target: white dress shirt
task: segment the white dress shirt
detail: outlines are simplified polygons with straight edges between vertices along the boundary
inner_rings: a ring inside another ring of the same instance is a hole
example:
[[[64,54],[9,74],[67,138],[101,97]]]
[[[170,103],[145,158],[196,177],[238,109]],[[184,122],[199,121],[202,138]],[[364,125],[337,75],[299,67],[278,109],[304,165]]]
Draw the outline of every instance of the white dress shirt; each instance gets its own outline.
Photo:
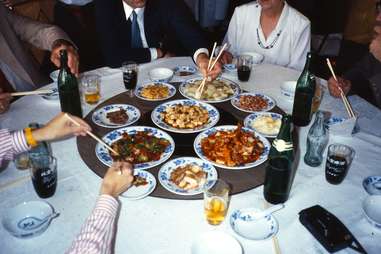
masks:
[[[94,0],[59,0],[59,1],[64,3],[68,5],[84,6],[85,5],[93,1]]]
[[[137,13],[138,23],[139,28],[143,47],[149,49],[151,54],[151,61],[152,61],[158,58],[157,52],[156,48],[150,48],[148,46],[148,45],[145,34],[144,25],[144,12],[145,8],[137,8],[133,9],[133,8],[123,1],[122,0],[124,9],[126,20],[131,19],[131,21],[133,20],[132,11],[136,10],[134,11]],[[200,48],[194,53],[193,58],[196,63],[197,56],[201,53],[204,53],[208,55],[209,55],[208,50],[209,49],[204,48]]]
[[[261,7],[257,2],[252,2],[247,4],[237,7],[230,22],[227,34],[225,35],[224,42],[230,44],[229,51],[235,56],[247,52],[256,52],[264,55],[264,62],[284,66],[298,70],[302,70],[306,60],[307,51],[310,51],[310,41],[311,37],[310,26],[310,21],[304,16],[285,2],[281,15],[276,26],[266,40],[260,24]],[[259,39],[264,47],[273,44],[273,48],[265,49],[259,45]],[[277,34],[280,32],[279,37]]]

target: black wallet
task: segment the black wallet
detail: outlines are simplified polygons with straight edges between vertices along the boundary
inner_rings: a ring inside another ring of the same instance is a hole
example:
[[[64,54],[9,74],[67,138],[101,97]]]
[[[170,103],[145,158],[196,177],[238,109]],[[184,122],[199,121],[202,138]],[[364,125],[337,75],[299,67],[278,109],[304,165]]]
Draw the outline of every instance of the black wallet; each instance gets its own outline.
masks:
[[[361,245],[355,238],[342,222],[334,215],[319,205],[316,205],[309,208],[307,208],[299,212],[299,220],[310,232],[325,248],[328,252],[332,253],[348,247],[353,249],[361,253],[367,254]]]

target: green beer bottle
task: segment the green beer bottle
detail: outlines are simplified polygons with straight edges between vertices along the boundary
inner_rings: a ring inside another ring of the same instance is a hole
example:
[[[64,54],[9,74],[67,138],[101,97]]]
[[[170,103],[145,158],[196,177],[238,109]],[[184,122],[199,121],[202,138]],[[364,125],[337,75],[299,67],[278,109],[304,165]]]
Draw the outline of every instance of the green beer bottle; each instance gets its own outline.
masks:
[[[264,187],[264,197],[269,203],[276,204],[285,202],[288,198],[295,172],[294,165],[294,151],[291,127],[291,115],[285,115],[282,120],[282,124],[276,139],[273,141],[268,158],[269,162],[266,169]]]
[[[82,112],[81,103],[78,85],[77,79],[70,71],[67,64],[68,58],[66,50],[60,50],[60,62],[61,64],[57,82],[58,86],[60,102],[62,112],[66,112],[71,114],[82,118]]]
[[[310,51],[307,55],[306,63],[302,72],[297,82],[294,99],[293,109],[292,113],[293,123],[297,126],[307,126],[310,122],[312,114],[312,108],[313,98],[315,94],[316,84],[315,78],[312,74],[310,70],[311,63],[312,59],[312,54]]]

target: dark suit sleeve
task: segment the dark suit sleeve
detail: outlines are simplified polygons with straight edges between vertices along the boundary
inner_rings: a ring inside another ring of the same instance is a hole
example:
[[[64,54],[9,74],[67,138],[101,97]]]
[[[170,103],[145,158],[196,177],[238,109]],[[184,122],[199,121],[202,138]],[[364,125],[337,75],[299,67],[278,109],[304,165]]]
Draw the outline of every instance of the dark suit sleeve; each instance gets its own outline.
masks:
[[[370,53],[368,53],[357,63],[350,69],[344,74],[344,77],[352,82],[360,80],[369,80],[372,74],[372,64],[371,57],[372,57]]]
[[[95,14],[98,37],[105,62],[106,65],[112,67],[120,67],[123,62],[128,61],[135,61],[138,63],[142,63],[151,61],[151,56],[148,48],[135,49],[130,47],[130,34],[129,27],[126,27],[125,22],[126,24],[122,2],[117,0],[95,0]]]

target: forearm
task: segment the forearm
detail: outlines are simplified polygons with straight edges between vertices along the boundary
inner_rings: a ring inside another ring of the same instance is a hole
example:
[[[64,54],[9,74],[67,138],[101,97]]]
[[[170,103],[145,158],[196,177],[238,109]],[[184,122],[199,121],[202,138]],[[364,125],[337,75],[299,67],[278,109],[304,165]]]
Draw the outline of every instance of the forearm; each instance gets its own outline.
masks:
[[[82,228],[79,234],[73,242],[71,248],[65,253],[69,254],[82,253],[96,253],[102,254],[111,253],[111,244],[113,236],[114,230],[114,223],[116,215],[118,210],[119,204],[114,198],[108,195],[101,195],[98,200],[94,209],[92,213],[88,218]]]
[[[28,150],[29,148],[26,141],[23,131],[16,131],[12,133],[11,133],[6,129],[2,129],[4,130],[0,130],[0,167],[2,164],[3,160],[12,160],[14,155]]]

